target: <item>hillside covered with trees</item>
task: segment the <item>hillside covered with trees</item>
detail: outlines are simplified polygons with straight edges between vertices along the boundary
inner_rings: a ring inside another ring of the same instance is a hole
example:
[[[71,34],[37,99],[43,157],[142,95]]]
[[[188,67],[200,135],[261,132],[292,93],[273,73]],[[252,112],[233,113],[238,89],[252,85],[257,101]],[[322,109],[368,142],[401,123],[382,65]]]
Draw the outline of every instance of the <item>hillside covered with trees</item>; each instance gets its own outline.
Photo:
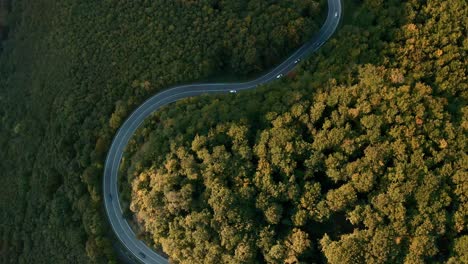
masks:
[[[135,135],[126,154],[122,174],[122,195],[130,195],[130,208],[143,228],[143,235],[179,263],[468,263],[468,132],[467,42],[466,35],[468,8],[466,1],[365,1],[361,4],[346,2],[347,7],[354,10],[336,36],[285,80],[252,91],[220,96],[204,96],[179,102],[156,113]]]
[[[306,40],[319,28],[323,19],[321,11],[325,9],[324,1],[309,0],[261,1],[236,0],[170,1],[124,1],[14,0],[9,19],[9,39],[1,44],[0,67],[0,178],[0,263],[112,263],[117,261],[112,246],[112,237],[102,209],[102,167],[111,139],[126,116],[149,96],[172,85],[213,77],[223,73],[241,76],[259,72],[275,64]]]

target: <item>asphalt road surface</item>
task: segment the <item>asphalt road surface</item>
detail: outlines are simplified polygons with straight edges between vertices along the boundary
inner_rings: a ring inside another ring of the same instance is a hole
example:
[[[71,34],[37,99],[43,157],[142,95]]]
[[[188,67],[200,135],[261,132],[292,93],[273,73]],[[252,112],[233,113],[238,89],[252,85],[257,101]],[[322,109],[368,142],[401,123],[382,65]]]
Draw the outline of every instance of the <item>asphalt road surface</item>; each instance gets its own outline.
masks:
[[[106,212],[113,230],[120,241],[131,254],[137,259],[143,263],[158,263],[156,264],[168,263],[168,260],[154,251],[143,242],[138,239],[126,220],[123,216],[122,209],[119,201],[117,180],[118,172],[123,153],[127,144],[132,136],[143,121],[155,111],[164,106],[181,99],[209,93],[230,93],[254,88],[258,86],[281,78],[293,69],[299,61],[320,48],[332,35],[338,26],[342,13],[341,0],[328,0],[328,14],[325,22],[317,34],[309,41],[297,50],[286,60],[266,74],[254,80],[241,83],[215,83],[184,85],[171,88],[154,95],[137,108],[128,118],[119,129],[113,141],[107,156],[104,172],[103,185],[103,191],[105,207]]]

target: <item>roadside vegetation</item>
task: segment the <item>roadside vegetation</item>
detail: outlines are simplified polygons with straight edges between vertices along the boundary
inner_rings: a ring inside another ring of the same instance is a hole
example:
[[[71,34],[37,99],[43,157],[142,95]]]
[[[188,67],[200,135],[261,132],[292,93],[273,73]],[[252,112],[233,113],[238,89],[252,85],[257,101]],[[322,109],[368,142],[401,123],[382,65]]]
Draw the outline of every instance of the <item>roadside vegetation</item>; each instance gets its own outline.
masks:
[[[0,263],[95,263],[116,262],[112,240],[102,207],[101,185],[104,159],[113,135],[129,113],[149,96],[172,85],[206,78],[228,72],[240,76],[258,72],[278,62],[312,35],[322,23],[321,11],[325,8],[324,1],[307,0],[263,1],[236,0],[182,1],[89,1],[15,0],[8,22],[10,26],[9,39],[2,43],[3,49],[0,60],[0,178],[2,189],[0,193]]]
[[[203,96],[179,102],[155,113],[138,132],[130,144],[123,167],[123,176],[129,183],[122,186],[124,194],[131,195],[130,208],[143,228],[142,236],[161,248],[177,262],[186,263],[467,263],[468,235],[468,145],[468,109],[466,20],[468,9],[466,1],[365,1],[358,5],[340,31],[321,50],[287,78],[256,90],[221,96]]]

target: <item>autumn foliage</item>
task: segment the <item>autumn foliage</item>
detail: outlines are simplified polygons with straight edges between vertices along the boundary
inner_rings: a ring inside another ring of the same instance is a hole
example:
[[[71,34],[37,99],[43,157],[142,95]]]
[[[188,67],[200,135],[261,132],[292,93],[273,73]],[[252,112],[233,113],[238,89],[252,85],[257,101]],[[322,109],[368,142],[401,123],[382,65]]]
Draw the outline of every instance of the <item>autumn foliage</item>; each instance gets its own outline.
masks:
[[[185,263],[214,263],[219,260],[229,263],[251,263],[262,262],[277,263],[316,262],[326,258],[329,263],[378,263],[419,262],[448,253],[448,245],[442,245],[439,241],[452,240],[466,228],[465,193],[459,191],[466,187],[462,177],[466,172],[466,129],[458,125],[446,110],[448,101],[435,95],[431,87],[420,82],[395,84],[391,82],[393,70],[367,65],[360,68],[357,84],[350,86],[335,85],[309,93],[305,93],[308,83],[303,78],[296,83],[301,89],[294,92],[282,92],[287,98],[284,111],[275,111],[274,105],[265,106],[269,110],[255,121],[247,116],[236,118],[219,115],[218,123],[204,132],[191,136],[188,132],[167,141],[170,146],[167,152],[154,152],[153,144],[159,144],[160,133],[164,128],[164,119],[150,137],[145,156],[162,156],[147,169],[143,169],[132,183],[132,209],[156,242],[175,260]],[[240,107],[243,103],[239,100],[220,102],[205,102],[204,109],[196,108],[192,116],[202,115],[205,109],[217,109],[222,104],[229,109]],[[250,93],[260,106],[268,103],[259,93]],[[286,87],[276,84],[273,92],[265,91],[265,97]],[[177,106],[181,114],[191,107],[189,103]],[[174,113],[171,117],[177,123],[185,118]]]

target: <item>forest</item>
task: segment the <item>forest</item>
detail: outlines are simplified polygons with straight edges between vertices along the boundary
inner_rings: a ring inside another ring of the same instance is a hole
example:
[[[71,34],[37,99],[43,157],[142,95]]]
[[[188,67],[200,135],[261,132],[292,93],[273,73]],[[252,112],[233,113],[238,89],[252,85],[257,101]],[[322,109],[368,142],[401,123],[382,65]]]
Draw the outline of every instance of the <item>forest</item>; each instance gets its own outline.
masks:
[[[128,114],[148,97],[161,90],[177,84],[216,77],[222,74],[242,77],[258,73],[279,62],[316,32],[323,20],[324,1],[308,0],[290,0],[280,1],[254,0],[153,1],[141,0],[129,1],[15,0],[8,15],[9,35],[1,44],[0,68],[0,182],[3,188],[0,194],[0,263],[117,263],[118,259],[114,247],[116,241],[107,223],[102,201],[102,179],[103,165],[109,145],[117,129]]]
[[[141,237],[165,252],[178,263],[468,263],[468,125],[467,48],[466,31],[468,8],[466,1],[365,1],[345,4],[356,11],[346,18],[341,29],[326,45],[284,80],[267,85],[256,90],[221,96],[205,96],[184,100],[155,113],[135,135],[127,151],[121,173],[122,194],[141,227]]]
[[[466,1],[408,0],[404,1],[344,0],[344,20],[333,38],[284,79],[248,92],[186,99],[159,111],[145,123],[131,141],[124,158],[121,174],[121,196],[126,203],[128,219],[136,219],[140,226],[140,236],[169,255],[173,262],[185,263],[468,263],[468,171],[467,42],[468,7]],[[324,20],[325,1],[307,0],[269,1],[265,0],[89,1],[15,0],[8,18],[9,33],[0,53],[0,184],[0,263],[118,263],[116,244],[103,212],[101,185],[104,159],[115,132],[132,110],[153,94],[176,84],[212,79],[243,78],[260,73],[277,63],[314,34]]]
[[[10,7],[11,5],[10,0],[1,0],[0,3],[0,53],[2,45],[1,44],[3,40],[7,39],[8,35],[8,14],[10,11]]]

